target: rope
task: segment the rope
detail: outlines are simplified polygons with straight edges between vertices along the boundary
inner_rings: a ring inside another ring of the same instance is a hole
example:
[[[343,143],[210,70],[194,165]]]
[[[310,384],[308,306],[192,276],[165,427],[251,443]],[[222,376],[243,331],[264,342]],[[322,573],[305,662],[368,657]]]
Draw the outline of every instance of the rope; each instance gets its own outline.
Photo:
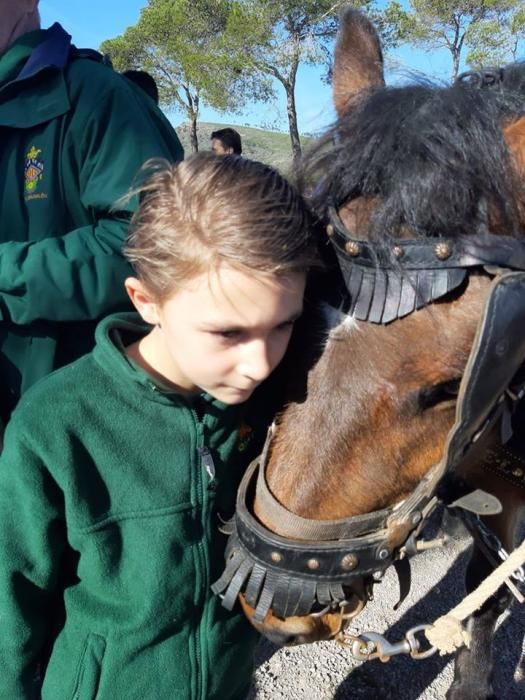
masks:
[[[462,626],[461,622],[471,615],[477,610],[498,590],[505,580],[525,563],[525,539],[520,546],[512,552],[506,560],[499,566],[470,594],[447,614],[437,619],[433,625],[424,632],[430,644],[438,649],[441,655],[452,653],[464,645],[470,648],[471,634]]]

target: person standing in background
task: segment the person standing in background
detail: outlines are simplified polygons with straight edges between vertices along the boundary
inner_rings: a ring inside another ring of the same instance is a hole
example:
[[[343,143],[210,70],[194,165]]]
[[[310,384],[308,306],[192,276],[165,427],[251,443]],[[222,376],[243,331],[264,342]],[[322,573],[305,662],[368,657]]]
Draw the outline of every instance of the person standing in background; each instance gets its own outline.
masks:
[[[0,416],[6,421],[22,393],[44,375],[90,351],[94,343],[94,329],[98,320],[110,312],[130,308],[122,283],[131,270],[120,251],[137,201],[112,209],[129,188],[144,162],[154,157],[173,161],[183,160],[183,150],[173,128],[151,100],[107,65],[96,51],[78,49],[71,44],[71,38],[57,22],[44,31],[41,27],[37,0],[0,0]]]
[[[232,128],[228,127],[212,132],[211,137],[211,150],[218,155],[242,155],[242,144],[240,134]]]

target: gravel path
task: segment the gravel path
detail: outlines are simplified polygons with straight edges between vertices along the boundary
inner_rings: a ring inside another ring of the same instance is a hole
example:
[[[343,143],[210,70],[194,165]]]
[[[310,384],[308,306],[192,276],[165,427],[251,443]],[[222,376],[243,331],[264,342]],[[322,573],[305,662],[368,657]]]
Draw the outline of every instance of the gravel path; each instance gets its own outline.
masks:
[[[452,663],[449,656],[416,661],[406,657],[396,657],[386,664],[376,661],[364,663],[353,660],[349,651],[330,641],[290,648],[279,648],[264,639],[258,648],[257,669],[249,700],[357,700],[362,698],[373,700],[424,700],[443,699],[452,680]],[[417,624],[433,621],[456,605],[463,598],[463,574],[467,559],[468,538],[452,541],[445,549],[426,551],[412,560],[413,583],[411,592],[398,611],[392,610],[398,595],[397,577],[391,569],[376,589],[376,599],[370,603],[352,628],[358,631],[372,630],[386,635],[391,642],[402,639],[406,631]],[[511,614],[504,615],[495,634],[495,657],[498,661],[495,685],[497,696],[503,700],[523,700],[525,696],[525,607],[515,604]]]

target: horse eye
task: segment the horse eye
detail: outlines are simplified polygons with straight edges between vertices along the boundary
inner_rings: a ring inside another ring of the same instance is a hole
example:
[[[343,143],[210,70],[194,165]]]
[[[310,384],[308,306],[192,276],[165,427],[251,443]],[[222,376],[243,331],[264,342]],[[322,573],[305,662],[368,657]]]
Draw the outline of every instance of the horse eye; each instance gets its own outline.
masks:
[[[438,406],[445,408],[453,405],[457,398],[461,379],[452,379],[433,386],[425,387],[419,391],[418,399],[419,407],[422,411]]]

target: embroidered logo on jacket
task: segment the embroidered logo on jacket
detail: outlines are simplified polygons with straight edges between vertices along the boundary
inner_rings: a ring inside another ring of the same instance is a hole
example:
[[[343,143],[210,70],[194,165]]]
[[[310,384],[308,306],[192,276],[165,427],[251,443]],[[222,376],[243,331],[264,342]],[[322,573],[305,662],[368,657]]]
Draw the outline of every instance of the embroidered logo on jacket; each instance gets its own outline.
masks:
[[[242,424],[239,429],[237,443],[237,448],[240,453],[246,450],[253,436],[253,431],[251,427],[245,424]]]
[[[41,192],[37,192],[38,187],[43,177],[44,171],[44,161],[39,157],[42,151],[34,146],[32,146],[26,155],[24,174],[25,178],[24,187],[26,201],[33,199],[47,199],[47,194]]]

